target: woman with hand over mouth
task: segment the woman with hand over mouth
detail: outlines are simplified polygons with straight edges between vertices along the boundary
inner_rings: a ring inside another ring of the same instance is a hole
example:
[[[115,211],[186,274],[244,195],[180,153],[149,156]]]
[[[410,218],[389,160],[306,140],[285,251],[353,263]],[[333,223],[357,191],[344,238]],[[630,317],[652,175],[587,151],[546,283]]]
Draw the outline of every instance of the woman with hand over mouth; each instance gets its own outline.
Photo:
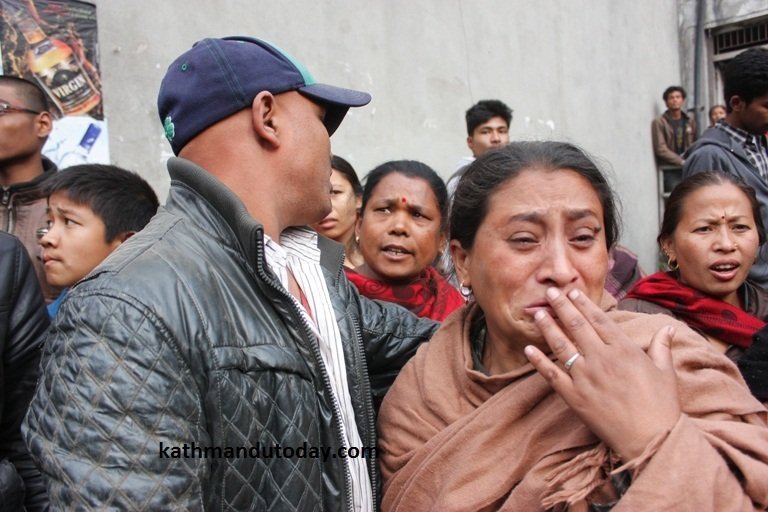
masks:
[[[765,408],[750,394],[734,364],[697,333],[672,317],[616,310],[616,302],[604,288],[610,249],[618,240],[619,222],[611,188],[592,160],[572,144],[554,142],[516,142],[480,157],[470,166],[457,188],[451,212],[450,248],[459,277],[475,298],[454,313],[404,367],[381,405],[378,452],[383,476],[382,510],[492,511],[609,510],[741,511],[768,508],[768,429]]]

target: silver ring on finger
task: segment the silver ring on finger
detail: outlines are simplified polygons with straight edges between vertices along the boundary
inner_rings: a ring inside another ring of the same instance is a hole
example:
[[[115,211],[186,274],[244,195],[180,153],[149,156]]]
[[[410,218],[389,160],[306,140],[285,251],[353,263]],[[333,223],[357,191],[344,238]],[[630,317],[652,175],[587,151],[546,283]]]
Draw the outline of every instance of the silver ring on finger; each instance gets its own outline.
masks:
[[[574,364],[582,355],[580,352],[576,352],[565,361],[563,365],[565,370],[569,372]]]

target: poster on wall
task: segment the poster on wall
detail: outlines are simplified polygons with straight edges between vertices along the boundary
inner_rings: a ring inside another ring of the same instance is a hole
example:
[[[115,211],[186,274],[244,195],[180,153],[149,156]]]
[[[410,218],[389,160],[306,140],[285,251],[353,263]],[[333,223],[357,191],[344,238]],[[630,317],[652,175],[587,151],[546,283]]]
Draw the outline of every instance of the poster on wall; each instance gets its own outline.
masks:
[[[0,74],[19,76],[37,83],[46,93],[54,119],[54,128],[42,152],[61,168],[86,162],[109,163],[107,123],[104,119],[98,53],[96,5],[76,0],[0,0]]]

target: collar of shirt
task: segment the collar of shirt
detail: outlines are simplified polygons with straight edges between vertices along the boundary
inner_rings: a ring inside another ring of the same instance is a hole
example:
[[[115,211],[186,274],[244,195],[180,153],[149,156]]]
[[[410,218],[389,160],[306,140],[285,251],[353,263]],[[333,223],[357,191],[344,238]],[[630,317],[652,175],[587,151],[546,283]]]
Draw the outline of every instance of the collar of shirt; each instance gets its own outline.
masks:
[[[289,284],[287,271],[289,254],[307,262],[319,264],[321,253],[317,244],[317,233],[309,228],[305,227],[287,228],[281,234],[280,245],[264,233],[265,256],[268,265],[277,276],[283,286],[288,290]]]
[[[742,129],[730,125],[723,120],[719,120],[715,126],[717,128],[723,131],[742,145],[749,147],[753,151],[757,151],[758,148],[766,149],[765,135],[754,135]]]
[[[340,427],[347,447],[357,447],[363,445],[356,422],[347,380],[347,373],[341,336],[327,287],[323,279],[320,263],[321,252],[317,246],[318,236],[316,232],[306,227],[287,228],[281,233],[279,245],[265,234],[265,257],[269,266],[277,275],[285,289],[289,291],[288,272],[289,265],[297,283],[306,295],[308,305],[315,313],[314,320],[308,313],[304,306],[292,296],[315,336],[319,346],[322,360],[328,374],[334,398],[340,413]],[[371,486],[364,458],[344,457],[349,470],[352,484],[353,509],[357,511],[371,511],[373,504]]]

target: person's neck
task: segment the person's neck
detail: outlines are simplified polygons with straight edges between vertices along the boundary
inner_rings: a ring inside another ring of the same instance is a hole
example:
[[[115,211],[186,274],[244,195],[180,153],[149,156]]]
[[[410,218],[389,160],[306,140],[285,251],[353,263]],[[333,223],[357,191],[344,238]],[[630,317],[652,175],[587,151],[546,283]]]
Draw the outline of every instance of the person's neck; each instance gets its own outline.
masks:
[[[194,163],[212,175],[240,199],[250,215],[260,223],[265,234],[279,244],[282,231],[293,224],[287,221],[281,213],[279,205],[275,204],[275,194],[270,191],[278,190],[280,185],[263,172],[270,164],[261,162],[250,153],[238,150],[238,146],[222,144],[221,138],[207,139],[199,135],[195,141],[184,147],[178,156]],[[209,147],[221,148],[216,152],[209,151]]]
[[[485,346],[483,352],[482,359],[483,363],[490,376],[498,375],[514,371],[528,363],[528,360],[523,351],[524,347],[520,347],[505,342],[499,339],[488,332]]]
[[[382,277],[372,271],[365,261],[363,264],[355,268],[355,272],[369,279],[377,280],[378,281],[382,281]]]
[[[353,252],[357,250],[357,245],[355,241],[355,233],[354,229],[350,229],[347,233],[341,236],[338,241],[340,243],[344,246],[346,254],[349,255]]]
[[[679,109],[674,110],[668,109],[667,112],[668,112],[670,117],[675,120],[678,120],[682,118],[682,111],[683,110]]]
[[[379,274],[372,269],[365,261],[363,264],[355,268],[355,272],[369,279],[375,280],[392,286],[405,285],[412,283],[418,279],[419,275],[405,277],[400,279],[394,279]]]
[[[42,159],[38,154],[37,158],[31,158],[20,161],[0,164],[0,186],[5,187],[21,183],[29,182],[43,174],[44,170]]]
[[[738,308],[742,310],[745,310],[740,291],[741,291],[741,286],[740,288],[722,298],[723,301],[728,304]]]
[[[345,246],[345,265],[349,268],[354,269],[364,264],[364,260],[360,252],[359,247],[353,235],[344,246]]]
[[[724,120],[730,126],[747,132],[753,135],[757,135],[758,136],[763,134],[759,133],[754,133],[747,129],[744,125],[736,112],[732,111],[731,113],[727,114]]]

